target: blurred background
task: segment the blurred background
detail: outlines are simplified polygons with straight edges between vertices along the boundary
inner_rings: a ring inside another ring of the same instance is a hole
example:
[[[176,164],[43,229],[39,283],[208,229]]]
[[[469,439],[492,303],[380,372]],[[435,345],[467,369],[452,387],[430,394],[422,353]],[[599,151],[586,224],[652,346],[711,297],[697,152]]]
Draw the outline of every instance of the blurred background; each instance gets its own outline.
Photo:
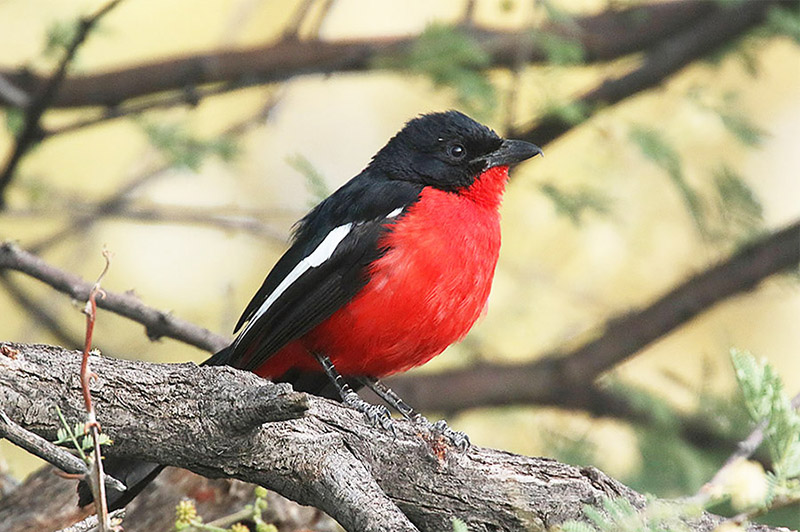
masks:
[[[538,143],[546,154],[514,170],[502,209],[503,246],[487,314],[466,339],[424,367],[394,381],[409,403],[469,434],[475,444],[595,466],[639,490],[670,498],[697,492],[751,427],[740,404],[729,356],[732,347],[770,360],[792,396],[800,390],[800,287],[795,266],[720,295],[718,304],[666,312],[665,334],[646,337],[634,323],[620,331],[606,328],[612,318],[635,315],[687,280],[800,220],[800,18],[797,3],[764,1],[570,0],[389,1],[125,0],[111,6],[81,40],[79,21],[108,4],[86,0],[5,0],[0,3],[0,103],[6,121],[0,131],[0,235],[55,266],[93,281],[102,269],[104,245],[114,254],[104,287],[115,292],[133,291],[145,303],[225,335],[286,246],[292,224],[320,199],[354,176],[408,119],[425,112],[456,108],[493,127],[500,135]],[[0,273],[0,340],[79,346],[83,340],[81,305],[24,274],[3,269]],[[549,379],[547,393],[487,393],[464,386],[499,368],[532,368],[547,356],[569,356],[611,333],[634,342],[632,352],[616,355],[581,386]],[[101,310],[94,341],[106,356],[169,362],[204,360],[208,353],[166,337],[151,343],[140,324]],[[0,442],[0,455],[12,477],[21,479],[40,464],[6,442]],[[771,518],[778,524],[800,525],[797,507]],[[432,402],[431,396],[470,397],[467,409],[458,401]],[[602,391],[586,404],[586,387]]]

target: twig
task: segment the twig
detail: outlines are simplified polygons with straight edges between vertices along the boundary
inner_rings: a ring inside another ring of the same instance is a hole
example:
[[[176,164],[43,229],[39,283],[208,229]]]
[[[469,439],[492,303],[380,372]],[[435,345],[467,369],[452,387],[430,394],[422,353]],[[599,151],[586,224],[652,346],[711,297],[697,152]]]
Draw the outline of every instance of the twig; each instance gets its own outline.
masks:
[[[84,18],[80,21],[75,35],[66,50],[60,64],[44,86],[41,92],[30,102],[26,109],[26,119],[22,131],[16,136],[13,150],[0,175],[0,209],[5,208],[5,192],[21,159],[39,138],[40,134],[40,121],[42,116],[54,99],[71,63],[77,51],[86,39],[92,29],[101,18],[119,4],[121,0],[113,0],[88,17]]]
[[[302,0],[300,4],[293,13],[283,32],[283,40],[298,40],[300,28],[303,22],[306,18],[315,0]]]
[[[100,530],[98,516],[96,515],[91,515],[85,519],[69,527],[61,529],[57,532],[94,532]],[[125,509],[123,508],[114,511],[109,514],[109,520],[113,528],[116,523],[121,523],[125,517]]]
[[[158,96],[142,102],[136,102],[120,106],[109,106],[101,115],[77,120],[68,124],[54,128],[42,131],[42,138],[48,138],[92,126],[111,120],[133,115],[138,115],[147,111],[183,105],[195,107],[204,99],[216,95],[232,92],[236,90],[248,88],[258,84],[250,80],[243,80],[210,87],[196,87],[190,91],[184,90],[162,96]]]
[[[135,177],[105,199],[99,202],[91,212],[77,218],[65,227],[29,246],[31,253],[39,254],[55,244],[63,242],[66,238],[75,233],[89,228],[100,218],[118,211],[128,203],[133,192],[157,178],[166,174],[170,167],[166,164]],[[240,135],[246,132],[252,127],[264,122],[280,99],[281,93],[272,93],[260,110],[252,116],[230,126],[223,131],[222,135]]]
[[[110,266],[110,253],[104,249],[103,254],[105,265],[101,273],[91,289],[84,310],[86,317],[86,332],[80,372],[81,387],[87,416],[86,426],[89,430],[92,437],[94,450],[91,462],[93,473],[88,478],[92,493],[98,518],[98,526],[99,532],[108,532],[111,528],[108,509],[100,443],[100,428],[91,396],[90,385],[91,380],[98,377],[89,369],[89,359],[92,348],[93,333],[96,320],[97,308],[96,300],[98,296],[105,297],[100,285]]]
[[[30,103],[30,96],[24,91],[15,86],[6,76],[0,74],[0,98],[19,108],[26,108]]]
[[[53,465],[67,474],[82,477],[89,474],[89,470],[85,462],[71,453],[36,434],[25,429],[10,419],[4,410],[0,408],[0,437],[5,439]],[[105,483],[117,490],[125,490],[125,485],[115,478],[106,476]]]
[[[733,466],[743,460],[745,460],[752,456],[764,440],[764,430],[767,424],[766,420],[760,423],[747,437],[738,444],[736,449],[726,460],[709,482],[702,486],[698,493],[694,498],[699,501],[707,498],[709,494],[713,494],[716,487],[721,485],[725,482],[725,478]],[[800,408],[800,392],[792,398],[791,404],[795,409]]]
[[[319,40],[321,28],[330,11],[334,4],[334,0],[322,0],[318,15],[309,28],[309,38]]]
[[[147,205],[122,206],[112,212],[106,213],[102,217],[116,219],[158,223],[200,225],[218,229],[222,231],[240,231],[254,235],[284,246],[289,238],[289,232],[267,222],[264,209],[243,209],[232,205],[212,210],[204,208],[186,208],[178,206]],[[64,213],[58,209],[63,202],[54,202],[45,206],[25,209],[9,209],[3,215],[7,218],[45,219],[62,218]],[[295,220],[306,214],[302,210],[290,208],[270,208],[269,215]],[[70,202],[69,206],[72,216],[82,217],[96,210],[96,204],[88,203]],[[62,205],[67,209],[67,202]]]
[[[473,27],[475,24],[475,15],[477,0],[467,0],[462,18],[462,25],[465,27]]]
[[[38,326],[43,328],[55,337],[61,345],[70,348],[77,348],[82,342],[68,330],[50,310],[53,305],[46,305],[40,302],[36,301],[28,294],[13,280],[9,277],[8,273],[4,271],[0,271],[0,282],[8,294],[22,310],[28,313]]]

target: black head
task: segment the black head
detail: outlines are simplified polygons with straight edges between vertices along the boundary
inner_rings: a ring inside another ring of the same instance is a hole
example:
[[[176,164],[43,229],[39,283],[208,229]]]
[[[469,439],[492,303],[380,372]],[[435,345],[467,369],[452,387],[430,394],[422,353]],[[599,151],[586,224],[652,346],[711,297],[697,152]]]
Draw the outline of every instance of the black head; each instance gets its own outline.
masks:
[[[481,173],[490,167],[515,164],[542,152],[538,147],[527,142],[502,139],[491,129],[456,111],[423,115],[412,120],[375,155],[369,168],[382,172],[390,178],[418,183],[449,191],[469,187]]]

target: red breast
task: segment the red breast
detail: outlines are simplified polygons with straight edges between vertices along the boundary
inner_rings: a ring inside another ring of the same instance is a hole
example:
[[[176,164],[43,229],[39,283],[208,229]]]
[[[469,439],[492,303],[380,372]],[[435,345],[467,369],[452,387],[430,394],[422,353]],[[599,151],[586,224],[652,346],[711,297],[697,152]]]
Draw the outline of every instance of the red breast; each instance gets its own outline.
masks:
[[[307,352],[313,350],[327,354],[341,374],[381,377],[423,364],[465,335],[482,313],[489,295],[500,248],[500,219],[498,210],[507,179],[508,166],[487,169],[468,189],[456,193],[425,187],[418,200],[397,221],[382,242],[389,250],[370,266],[370,281],[352,300],[306,335],[290,343],[274,355],[256,371],[260,376],[277,377],[293,366],[314,371],[319,365]]]

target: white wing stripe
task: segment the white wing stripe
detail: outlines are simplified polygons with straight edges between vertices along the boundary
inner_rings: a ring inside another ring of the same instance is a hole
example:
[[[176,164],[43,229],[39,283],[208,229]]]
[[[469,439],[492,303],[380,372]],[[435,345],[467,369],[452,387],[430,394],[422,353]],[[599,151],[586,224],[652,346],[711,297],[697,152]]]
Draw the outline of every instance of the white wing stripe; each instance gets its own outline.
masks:
[[[245,336],[248,330],[292,284],[311,268],[318,267],[331,257],[338,246],[351,231],[353,224],[349,223],[334,228],[323,240],[313,252],[299,262],[274,290],[251,318],[248,324],[238,337],[237,340]]]
[[[398,207],[387,215],[386,214],[386,218],[394,218],[401,214],[404,208],[405,207]]]

